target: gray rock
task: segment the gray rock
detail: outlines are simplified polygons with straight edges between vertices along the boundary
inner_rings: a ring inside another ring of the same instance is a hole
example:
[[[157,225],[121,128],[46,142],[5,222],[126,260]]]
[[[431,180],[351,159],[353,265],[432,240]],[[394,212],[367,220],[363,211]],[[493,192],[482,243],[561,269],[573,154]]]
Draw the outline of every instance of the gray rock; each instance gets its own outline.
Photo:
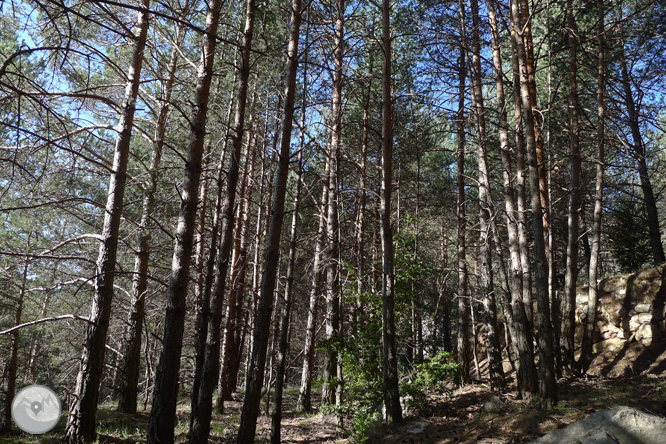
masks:
[[[426,422],[417,422],[411,424],[406,428],[406,432],[410,434],[415,434],[413,435],[424,433],[428,426]]]
[[[666,422],[663,418],[648,414],[629,407],[616,407],[611,409],[600,411],[565,428],[557,430],[534,441],[530,444],[663,444],[666,440]]]
[[[637,313],[646,313],[650,312],[651,308],[650,304],[638,304],[634,307],[634,311]]]
[[[491,395],[488,399],[484,405],[483,410],[486,413],[498,413],[504,409],[504,402],[500,398],[495,395]]]

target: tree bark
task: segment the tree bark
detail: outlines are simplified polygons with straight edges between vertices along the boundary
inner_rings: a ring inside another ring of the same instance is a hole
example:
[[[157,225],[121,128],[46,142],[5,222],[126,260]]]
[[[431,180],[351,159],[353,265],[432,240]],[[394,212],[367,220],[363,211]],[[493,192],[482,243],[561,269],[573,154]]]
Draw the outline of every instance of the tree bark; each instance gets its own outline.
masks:
[[[290,233],[288,260],[284,297],[284,301],[281,313],[279,339],[276,367],[275,387],[274,410],[272,415],[271,434],[271,444],[281,444],[281,424],[283,397],[283,390],[285,382],[286,363],[289,345],[288,336],[291,312],[297,239],[298,216],[300,201],[304,139],[304,135],[301,131],[301,138],[298,156],[298,167],[295,193],[294,195]],[[304,73],[304,90],[306,85]],[[305,92],[303,98],[305,102]]]
[[[216,263],[216,277],[210,301],[210,313],[205,356],[200,378],[201,382],[198,395],[197,417],[192,418],[190,436],[190,444],[205,444],[209,439],[212,410],[213,394],[218,382],[220,362],[220,328],[227,273],[230,257],[231,248],[234,242],[233,235],[235,220],[234,214],[235,210],[236,194],[239,177],[241,151],[245,121],[245,115],[250,69],[250,56],[252,44],[255,10],[255,0],[246,0],[246,18],[242,44],[239,88],[236,100],[236,111],[232,141],[232,148],[227,173],[227,186],[222,205],[221,236],[221,242]],[[230,305],[236,302],[230,300]]]
[[[338,258],[339,254],[338,233],[339,228],[338,211],[338,196],[340,145],[342,126],[342,75],[344,51],[344,0],[336,0],[336,11],[335,22],[333,88],[331,102],[330,143],[328,152],[329,172],[327,185],[328,189],[327,216],[326,228],[327,238],[327,245],[325,252],[326,299],[325,326],[326,339],[329,345],[324,353],[322,393],[322,404],[335,404],[336,381],[340,378],[337,372],[338,356],[337,349],[340,333],[340,282]]]
[[[509,141],[507,115],[505,108],[504,77],[495,4],[495,0],[488,0],[488,9],[492,41],[493,61],[496,72],[497,107],[500,111],[499,120],[499,134],[504,185],[505,207],[505,214],[508,236],[510,260],[510,271],[509,285],[511,299],[506,311],[509,315],[512,333],[512,339],[518,355],[517,376],[518,391],[524,399],[531,397],[538,391],[536,368],[534,362],[531,328],[525,313],[523,301],[523,270],[521,258],[519,234],[519,225],[513,180],[511,155]]]
[[[646,154],[639,122],[639,113],[635,103],[631,86],[631,81],[626,61],[626,56],[624,48],[624,41],[622,38],[621,45],[620,63],[621,71],[621,81],[625,97],[625,102],[627,109],[628,121],[632,136],[633,142],[631,145],[633,149],[632,154],[636,162],[646,209],[650,241],[654,264],[658,264],[662,262],[666,261],[666,258],[661,240],[661,234],[655,197],[648,170]]]
[[[125,347],[123,351],[122,365],[118,387],[118,412],[132,414],[136,413],[137,405],[141,344],[145,314],[145,297],[147,289],[151,234],[151,216],[155,206],[155,196],[158,184],[158,170],[160,166],[166,126],[170,109],[170,104],[178,58],[177,50],[173,48],[167,71],[167,77],[164,81],[163,89],[164,93],[161,99],[162,104],[156,124],[152,152],[149,183],[144,195],[141,218],[138,230],[138,250],[135,257],[132,294],[127,331],[125,337]],[[180,42],[180,28],[177,33],[176,41]]]
[[[529,170],[533,233],[534,235],[535,281],[537,305],[537,324],[539,331],[538,340],[540,361],[539,372],[539,384],[540,402],[543,407],[547,408],[551,407],[557,403],[557,387],[555,378],[553,348],[553,338],[548,295],[547,264],[543,222],[539,216],[542,212],[539,188],[539,176],[536,146],[536,139],[534,113],[531,100],[528,75],[529,71],[525,53],[526,44],[524,40],[517,0],[511,0],[511,16],[515,31],[514,35],[517,51],[520,79],[520,86],[522,109],[524,119],[525,137]],[[529,16],[529,11],[522,10],[524,16]]]
[[[399,397],[394,304],[395,292],[393,237],[391,222],[392,166],[393,156],[393,116],[391,83],[392,79],[390,12],[390,0],[382,0],[382,39],[383,61],[382,86],[382,169],[380,199],[380,232],[382,247],[382,319],[383,365],[383,394],[386,411],[386,420],[390,423],[399,423],[402,419],[402,410]]]
[[[7,432],[11,431],[12,414],[12,404],[16,391],[16,382],[18,370],[19,329],[17,329],[12,332],[12,339],[11,352],[7,368],[7,389],[4,410],[4,416],[0,427],[0,431]],[[30,259],[26,257],[24,265],[17,301],[17,306],[15,314],[15,327],[21,324],[24,305],[25,295],[27,284],[28,270],[30,263]],[[27,242],[29,247],[31,234],[29,233]]]
[[[466,221],[465,208],[466,202],[464,174],[465,152],[465,118],[464,114],[465,98],[465,80],[466,74],[465,51],[464,43],[465,39],[464,6],[463,2],[459,1],[460,22],[462,43],[461,43],[458,75],[459,81],[457,120],[457,209],[458,231],[457,253],[458,259],[458,300],[459,318],[457,344],[458,363],[460,363],[463,382],[467,383],[471,381],[470,376],[471,352],[469,331],[470,327],[467,266],[466,255]]]
[[[277,270],[280,253],[280,239],[284,216],[284,207],[290,156],[290,143],[293,124],[294,107],[298,61],[298,46],[301,18],[301,0],[293,0],[288,48],[287,80],[281,138],[275,191],[271,212],[271,219],[266,248],[265,267],[263,275],[257,321],[254,336],[252,355],[237,441],[240,444],[250,444],[254,442],[267,349]]]
[[[241,318],[245,292],[245,279],[247,268],[247,246],[249,241],[250,205],[252,199],[254,183],[254,173],[257,153],[255,132],[251,132],[248,142],[248,156],[243,184],[240,193],[242,204],[239,209],[239,225],[237,229],[230,282],[231,287],[226,316],[225,334],[222,358],[222,366],[218,383],[217,412],[222,413],[225,400],[230,400],[232,392],[236,390],[240,363],[240,354],[242,350],[242,331]]]
[[[588,272],[588,304],[587,315],[583,324],[583,329],[581,353],[578,363],[579,372],[584,373],[588,370],[592,357],[592,348],[594,341],[598,295],[598,265],[601,242],[601,234],[603,210],[603,192],[605,161],[605,22],[605,0],[597,0],[598,12],[598,35],[597,39],[598,47],[597,98],[597,149],[598,157],[596,167],[595,194],[592,231],[592,239]]]
[[[130,143],[142,68],[149,21],[148,13],[140,10],[137,16],[138,32],[135,37],[132,57],[128,70],[122,110],[118,126],[112,170],[110,179],[101,240],[94,278],[94,290],[90,318],[77,377],[74,400],[70,407],[66,429],[66,441],[71,444],[94,441],[96,434],[96,418],[100,381],[104,366],[104,354],[112,302],[120,221],[122,216]],[[144,0],[141,5],[148,10],[150,0]]]
[[[176,239],[172,261],[171,274],[167,296],[167,303],[161,354],[156,374],[147,441],[150,444],[172,444],[174,440],[176,405],[185,316],[187,291],[198,202],[197,193],[199,186],[209,98],[216,44],[216,40],[221,4],[221,0],[209,0],[201,58],[198,69],[193,114],[190,121],[190,129],[187,158],[182,189],[182,196],[177,225]]]
[[[324,184],[322,191],[321,203],[319,207],[319,220],[314,257],[313,271],[308,310],[308,318],[306,328],[306,333],[303,356],[304,355],[303,367],[297,407],[298,410],[308,412],[312,410],[311,399],[311,388],[314,364],[317,309],[317,303],[321,293],[322,261],[322,252],[323,248],[326,224],[326,218],[324,215],[324,209],[328,208],[328,187],[329,163],[327,162],[325,171]]]
[[[516,28],[510,20],[510,29],[512,44],[512,57],[514,108],[514,119],[516,123],[515,133],[516,153],[516,197],[518,241],[522,273],[523,309],[531,332],[534,323],[532,293],[532,282],[531,259],[529,252],[529,243],[527,233],[527,202],[526,181],[525,177],[526,171],[524,125],[520,84],[520,71],[516,41]],[[532,347],[532,341],[529,346]]]
[[[578,272],[578,259],[579,213],[580,201],[579,194],[581,167],[581,161],[579,145],[578,106],[577,77],[577,45],[576,26],[572,0],[567,0],[567,18],[569,57],[569,145],[571,165],[568,218],[568,239],[566,252],[565,293],[565,300],[562,321],[562,356],[564,374],[569,376],[575,373],[575,334],[576,288]]]
[[[478,0],[471,0],[472,22],[472,77],[473,84],[472,93],[476,114],[478,145],[477,149],[479,184],[480,272],[480,286],[482,302],[484,307],[483,319],[486,330],[486,344],[490,382],[491,388],[495,389],[504,386],[506,382],[503,370],[497,320],[497,307],[493,285],[493,279],[491,249],[491,221],[494,216],[494,207],[490,193],[490,186],[486,148],[486,127],[482,83],[480,31],[479,9]]]

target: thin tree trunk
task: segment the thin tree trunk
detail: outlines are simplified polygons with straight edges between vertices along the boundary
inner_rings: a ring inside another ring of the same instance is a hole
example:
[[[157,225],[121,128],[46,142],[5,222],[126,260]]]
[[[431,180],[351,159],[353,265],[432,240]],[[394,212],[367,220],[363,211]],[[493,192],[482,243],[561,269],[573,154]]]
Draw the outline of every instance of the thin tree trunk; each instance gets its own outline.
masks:
[[[442,342],[445,352],[452,352],[453,350],[451,338],[451,322],[450,313],[451,313],[447,282],[449,274],[448,238],[444,228],[444,217],[441,218],[440,232],[442,240],[441,251],[442,271],[443,269],[444,278],[441,286],[440,287],[440,300],[443,300],[442,305],[441,323],[433,328],[433,332],[437,332],[437,327],[441,326],[442,332]],[[436,308],[435,315],[435,323],[439,319],[438,315],[438,311]]]
[[[466,383],[470,383],[470,364],[471,352],[469,331],[470,327],[469,310],[467,260],[466,259],[466,220],[465,209],[466,201],[464,175],[465,149],[465,128],[464,103],[466,66],[465,59],[465,49],[462,45],[460,49],[459,70],[458,74],[459,80],[457,123],[457,204],[458,238],[457,248],[458,264],[458,301],[459,317],[457,347],[458,361],[461,366],[462,381]],[[461,37],[465,41],[464,5],[462,1],[459,2]]]
[[[284,216],[284,207],[290,156],[290,145],[293,122],[294,107],[298,61],[298,46],[301,18],[301,0],[293,0],[288,48],[287,81],[277,175],[271,214],[270,228],[266,246],[265,267],[262,279],[261,292],[250,367],[237,442],[241,444],[250,444],[254,442],[266,356],[278,263],[280,255],[280,239]]]
[[[539,373],[539,389],[541,405],[546,408],[551,407],[557,403],[557,387],[555,378],[553,348],[553,338],[548,295],[547,265],[543,221],[537,216],[542,214],[542,209],[539,190],[539,176],[536,146],[535,121],[530,95],[528,73],[528,67],[526,59],[524,37],[521,26],[517,0],[512,0],[511,5],[511,15],[515,30],[514,35],[519,63],[521,99],[526,139],[527,156],[529,164],[529,173],[534,244],[535,268],[535,281],[537,305],[537,324],[539,331],[538,339],[540,360]],[[522,11],[525,15],[529,16],[529,11]]]
[[[240,360],[235,357],[242,351],[241,332],[241,318],[245,292],[245,277],[247,269],[247,245],[249,240],[250,204],[252,199],[254,182],[254,174],[257,152],[254,131],[249,136],[246,164],[243,182],[240,193],[242,204],[239,208],[238,213],[239,225],[237,229],[230,282],[231,287],[227,310],[225,330],[225,337],[223,343],[222,366],[218,386],[218,396],[216,402],[218,413],[223,413],[224,400],[231,400],[231,395],[237,386]],[[250,122],[254,119],[250,117]]]
[[[236,111],[232,141],[232,150],[227,171],[227,187],[222,205],[221,242],[216,263],[216,277],[210,301],[210,313],[205,355],[198,397],[198,417],[193,417],[190,433],[190,444],[205,444],[209,439],[212,410],[213,394],[218,382],[220,362],[220,328],[227,273],[230,257],[231,248],[234,242],[233,235],[235,220],[234,214],[240,166],[241,151],[245,121],[245,115],[250,69],[250,56],[252,44],[255,10],[255,0],[246,0],[246,18],[242,44],[239,88],[236,100]]]
[[[356,333],[360,330],[360,326],[364,321],[362,297],[366,287],[363,283],[367,282],[367,278],[364,274],[365,264],[365,213],[367,205],[366,193],[368,153],[370,122],[370,104],[372,84],[372,76],[374,61],[373,52],[370,53],[368,80],[368,86],[365,98],[363,104],[363,118],[362,131],[361,154],[359,197],[359,205],[355,237],[356,243],[356,262],[357,286],[356,284],[357,300],[356,305],[353,311],[353,328]]]
[[[155,196],[158,184],[158,170],[160,166],[166,126],[170,109],[170,104],[178,58],[178,53],[174,47],[167,70],[167,77],[164,81],[162,103],[155,130],[154,140],[152,144],[152,156],[150,170],[150,179],[143,198],[143,204],[138,236],[138,249],[135,258],[132,294],[132,300],[129,313],[128,328],[125,337],[125,347],[123,351],[122,367],[118,387],[118,412],[134,414],[137,408],[138,387],[142,333],[145,314],[144,306],[148,280],[148,271],[151,235],[151,217],[155,204]],[[177,32],[176,42],[180,42],[180,28]]]
[[[485,111],[482,86],[481,51],[479,32],[480,25],[478,0],[471,0],[472,18],[472,48],[473,100],[476,112],[478,144],[479,191],[480,265],[480,286],[482,302],[484,307],[483,319],[486,329],[486,344],[490,382],[491,388],[498,388],[505,385],[505,377],[503,372],[497,315],[497,308],[493,283],[491,247],[491,221],[495,215],[490,190],[489,171],[486,152],[486,132]]]
[[[209,0],[201,58],[198,70],[193,114],[190,123],[191,127],[190,131],[187,157],[182,190],[182,201],[180,206],[167,300],[162,349],[156,374],[147,441],[150,444],[172,444],[174,440],[176,405],[185,316],[186,302],[198,202],[197,195],[201,174],[202,158],[206,128],[206,123],[216,44],[216,40],[221,4],[221,0]]]
[[[328,152],[329,172],[327,187],[328,191],[327,220],[326,224],[327,244],[325,251],[326,300],[325,327],[326,338],[330,345],[324,353],[322,395],[322,404],[335,404],[336,381],[341,376],[337,374],[337,365],[338,357],[337,348],[340,332],[340,281],[338,259],[339,254],[338,233],[338,198],[340,143],[342,127],[342,75],[344,51],[344,0],[337,0],[335,23],[333,88],[331,102],[330,144]]]
[[[210,237],[210,242],[205,267],[203,288],[197,298],[197,313],[195,321],[196,334],[195,339],[196,343],[195,347],[196,353],[194,375],[201,375],[204,363],[210,313],[210,299],[215,278],[214,270],[219,247],[219,237],[221,226],[221,212],[223,196],[222,188],[225,161],[228,151],[229,137],[225,137],[221,155],[217,167],[217,190]],[[195,377],[192,384],[191,401],[190,428],[192,427],[192,422],[198,415],[198,400],[201,381],[201,377]],[[234,101],[230,98],[226,114],[226,126],[230,128]],[[235,87],[238,74],[235,70],[231,86]],[[236,50],[233,58],[236,60]]]
[[[583,325],[581,353],[578,363],[579,371],[584,374],[588,369],[592,359],[592,348],[594,341],[598,295],[598,265],[601,242],[601,233],[603,210],[603,191],[605,152],[605,27],[605,0],[597,0],[598,12],[598,62],[597,85],[597,144],[598,156],[596,168],[595,195],[592,232],[592,240],[588,273],[588,303],[587,316]]]
[[[576,25],[574,15],[572,0],[567,0],[567,18],[569,57],[569,139],[571,162],[570,187],[568,218],[568,239],[566,253],[567,257],[565,279],[565,298],[562,329],[562,342],[563,370],[566,375],[572,375],[575,371],[575,332],[576,288],[578,272],[578,263],[579,205],[579,194],[581,167],[581,162],[579,144],[577,75],[577,59],[576,55],[577,47]]]
[[[510,28],[512,44],[512,59],[514,103],[514,117],[516,124],[515,132],[516,150],[516,185],[517,197],[516,201],[518,241],[522,274],[522,303],[530,332],[534,325],[532,294],[532,284],[531,257],[529,253],[529,243],[527,235],[527,198],[525,174],[526,174],[524,124],[520,84],[520,71],[516,41],[516,26],[510,20]],[[531,340],[529,344],[532,349]]]
[[[19,328],[12,332],[12,340],[11,353],[8,364],[7,373],[7,389],[5,401],[3,422],[0,425],[0,431],[8,432],[11,428],[12,416],[12,404],[16,391],[16,382],[18,370]],[[17,300],[17,306],[15,314],[15,326],[21,325],[27,283],[28,269],[30,264],[29,257],[27,257],[24,264],[19,293]],[[29,233],[27,238],[28,250],[29,248],[31,233]]]
[[[74,401],[70,407],[66,429],[66,441],[71,444],[94,441],[96,433],[96,417],[99,394],[99,386],[104,366],[104,354],[111,309],[120,223],[122,216],[128,161],[134,116],[139,88],[149,21],[149,14],[144,11],[139,11],[137,18],[138,31],[135,38],[132,57],[128,70],[122,110],[119,121],[112,170],[109,185],[101,242],[95,271],[93,300],[90,317],[91,322],[88,326],[76,382]],[[147,9],[149,5],[149,0],[143,0],[143,7]]]
[[[383,61],[382,86],[382,176],[380,196],[380,226],[382,249],[382,326],[383,372],[383,395],[386,412],[386,420],[390,423],[399,423],[402,419],[402,410],[399,397],[394,304],[395,288],[393,238],[391,223],[392,166],[393,160],[393,135],[392,78],[390,12],[390,0],[382,0],[382,39]]]
[[[641,184],[646,210],[650,241],[654,264],[658,264],[666,260],[662,243],[656,201],[648,170],[646,155],[639,122],[639,114],[636,106],[631,88],[631,82],[626,62],[626,57],[624,47],[624,42],[622,39],[621,46],[620,64],[622,77],[621,81],[625,97],[630,130],[632,135],[633,142],[632,146],[633,150],[632,154],[637,163],[637,168]]]
[[[322,255],[326,224],[326,218],[323,211],[328,207],[328,185],[329,163],[327,162],[325,171],[324,184],[322,191],[321,204],[319,210],[319,224],[318,228],[315,248],[312,280],[309,300],[308,317],[306,328],[306,334],[304,348],[304,357],[301,383],[297,405],[297,410],[307,412],[312,409],[311,402],[311,390],[314,362],[317,310],[317,303],[320,296],[321,289],[322,267]]]
[[[500,42],[496,15],[495,0],[488,0],[488,7],[489,17],[492,39],[493,61],[496,72],[496,86],[499,114],[499,134],[504,184],[505,206],[505,213],[508,236],[511,268],[509,283],[511,298],[506,311],[509,317],[512,340],[515,345],[518,356],[517,377],[518,390],[522,397],[528,398],[534,395],[538,390],[536,370],[532,345],[531,327],[526,316],[523,301],[523,269],[521,260],[517,206],[513,181],[512,166],[508,130],[507,116],[505,108],[504,79],[501,57]]]
[[[297,236],[298,215],[299,209],[301,188],[302,170],[302,164],[304,141],[304,135],[301,131],[301,138],[300,147],[298,155],[298,168],[295,193],[293,202],[292,219],[290,234],[288,260],[287,272],[284,297],[284,301],[281,314],[279,340],[276,367],[274,410],[272,416],[271,439],[271,444],[279,444],[281,441],[281,424],[283,397],[283,389],[285,382],[286,362],[289,344],[288,336],[290,321],[294,276]],[[304,87],[307,85],[304,80]]]

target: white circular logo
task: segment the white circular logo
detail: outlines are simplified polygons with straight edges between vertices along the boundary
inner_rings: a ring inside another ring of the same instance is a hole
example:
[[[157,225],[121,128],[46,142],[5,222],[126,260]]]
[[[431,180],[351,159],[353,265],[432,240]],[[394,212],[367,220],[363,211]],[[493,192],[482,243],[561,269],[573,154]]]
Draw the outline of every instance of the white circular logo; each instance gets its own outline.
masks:
[[[53,429],[60,419],[61,413],[61,404],[55,392],[51,389],[45,386],[39,385],[30,385],[20,390],[14,398],[12,403],[11,410],[12,417],[16,425],[22,430],[31,434],[43,434]]]

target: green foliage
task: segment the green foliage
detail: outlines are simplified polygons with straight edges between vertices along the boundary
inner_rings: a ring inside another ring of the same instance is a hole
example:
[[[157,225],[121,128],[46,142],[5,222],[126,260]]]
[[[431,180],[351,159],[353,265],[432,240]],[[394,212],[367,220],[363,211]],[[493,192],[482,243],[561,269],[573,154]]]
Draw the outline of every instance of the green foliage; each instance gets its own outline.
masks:
[[[645,207],[640,201],[624,198],[618,202],[613,215],[613,221],[609,231],[609,237],[611,241],[611,251],[614,258],[616,259],[622,270],[628,272],[637,270],[643,265],[649,262],[651,258],[651,253]]]
[[[416,374],[413,380],[413,384],[424,391],[435,390],[445,390],[451,382],[456,386],[460,386],[462,376],[460,364],[454,362],[453,354],[449,352],[441,352],[436,355],[428,359],[424,362],[415,366]]]

